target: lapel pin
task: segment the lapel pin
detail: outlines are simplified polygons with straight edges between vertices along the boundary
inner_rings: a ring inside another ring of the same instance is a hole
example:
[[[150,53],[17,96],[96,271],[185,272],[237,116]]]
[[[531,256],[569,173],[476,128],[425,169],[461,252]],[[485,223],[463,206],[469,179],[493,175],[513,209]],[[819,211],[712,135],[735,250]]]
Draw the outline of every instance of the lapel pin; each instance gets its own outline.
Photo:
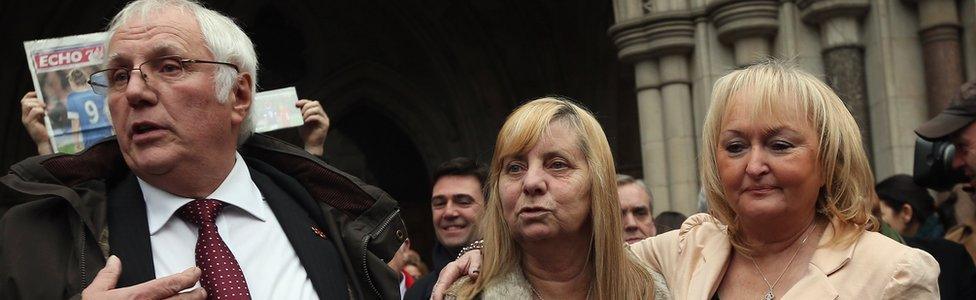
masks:
[[[318,228],[314,226],[311,226],[312,231],[318,236],[324,239],[328,238],[327,237],[325,233],[321,230]]]

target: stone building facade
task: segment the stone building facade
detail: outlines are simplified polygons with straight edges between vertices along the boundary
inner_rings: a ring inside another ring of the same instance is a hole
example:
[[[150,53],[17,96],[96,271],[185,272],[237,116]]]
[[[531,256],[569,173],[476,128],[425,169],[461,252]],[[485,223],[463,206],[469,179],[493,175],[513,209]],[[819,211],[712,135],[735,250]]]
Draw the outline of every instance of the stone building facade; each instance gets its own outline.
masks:
[[[728,71],[766,57],[792,59],[802,68],[824,79],[843,99],[860,125],[875,174],[879,180],[895,174],[912,172],[915,136],[912,130],[922,122],[942,110],[964,80],[976,77],[976,1],[932,0],[613,0],[615,22],[608,31],[618,49],[618,59],[633,66],[639,117],[641,154],[645,179],[655,194],[655,209],[691,213],[697,210],[699,187],[696,153],[713,83]]]

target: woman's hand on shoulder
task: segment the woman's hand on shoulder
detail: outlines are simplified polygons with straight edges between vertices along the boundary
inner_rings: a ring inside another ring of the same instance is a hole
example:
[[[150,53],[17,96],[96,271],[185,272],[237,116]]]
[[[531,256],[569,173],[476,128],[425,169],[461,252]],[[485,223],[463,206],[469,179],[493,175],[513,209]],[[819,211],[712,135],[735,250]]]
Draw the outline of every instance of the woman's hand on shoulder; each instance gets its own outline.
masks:
[[[482,252],[476,249],[467,252],[456,260],[446,265],[442,270],[434,286],[431,299],[436,300],[442,300],[446,291],[455,281],[464,276],[468,276],[473,280],[477,279],[479,274],[482,261]]]

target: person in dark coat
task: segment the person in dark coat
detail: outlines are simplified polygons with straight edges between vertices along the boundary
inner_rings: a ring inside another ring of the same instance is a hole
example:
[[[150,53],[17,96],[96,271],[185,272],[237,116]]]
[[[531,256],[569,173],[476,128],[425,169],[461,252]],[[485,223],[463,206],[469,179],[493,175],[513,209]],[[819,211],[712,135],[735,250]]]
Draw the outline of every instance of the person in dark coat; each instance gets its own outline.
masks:
[[[925,188],[917,185],[909,175],[899,174],[886,179],[876,185],[876,191],[880,199],[882,219],[887,223],[903,237],[907,245],[930,253],[940,265],[939,284],[942,299],[973,299],[976,285],[976,270],[971,257],[962,245],[946,240],[938,236],[929,236],[933,229],[926,229],[938,221],[933,215],[934,207],[934,200]]]

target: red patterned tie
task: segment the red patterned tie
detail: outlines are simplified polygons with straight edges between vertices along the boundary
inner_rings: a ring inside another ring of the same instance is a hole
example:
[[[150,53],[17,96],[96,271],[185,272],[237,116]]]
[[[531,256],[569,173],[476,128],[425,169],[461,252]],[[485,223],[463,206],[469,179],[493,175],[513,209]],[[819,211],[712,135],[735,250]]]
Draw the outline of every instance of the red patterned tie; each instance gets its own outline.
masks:
[[[196,264],[202,269],[201,284],[206,291],[209,299],[250,299],[249,291],[242,270],[233,254],[219,235],[215,221],[217,216],[226,203],[211,199],[197,199],[181,207],[178,212],[181,218],[199,227],[198,236],[195,252]]]

